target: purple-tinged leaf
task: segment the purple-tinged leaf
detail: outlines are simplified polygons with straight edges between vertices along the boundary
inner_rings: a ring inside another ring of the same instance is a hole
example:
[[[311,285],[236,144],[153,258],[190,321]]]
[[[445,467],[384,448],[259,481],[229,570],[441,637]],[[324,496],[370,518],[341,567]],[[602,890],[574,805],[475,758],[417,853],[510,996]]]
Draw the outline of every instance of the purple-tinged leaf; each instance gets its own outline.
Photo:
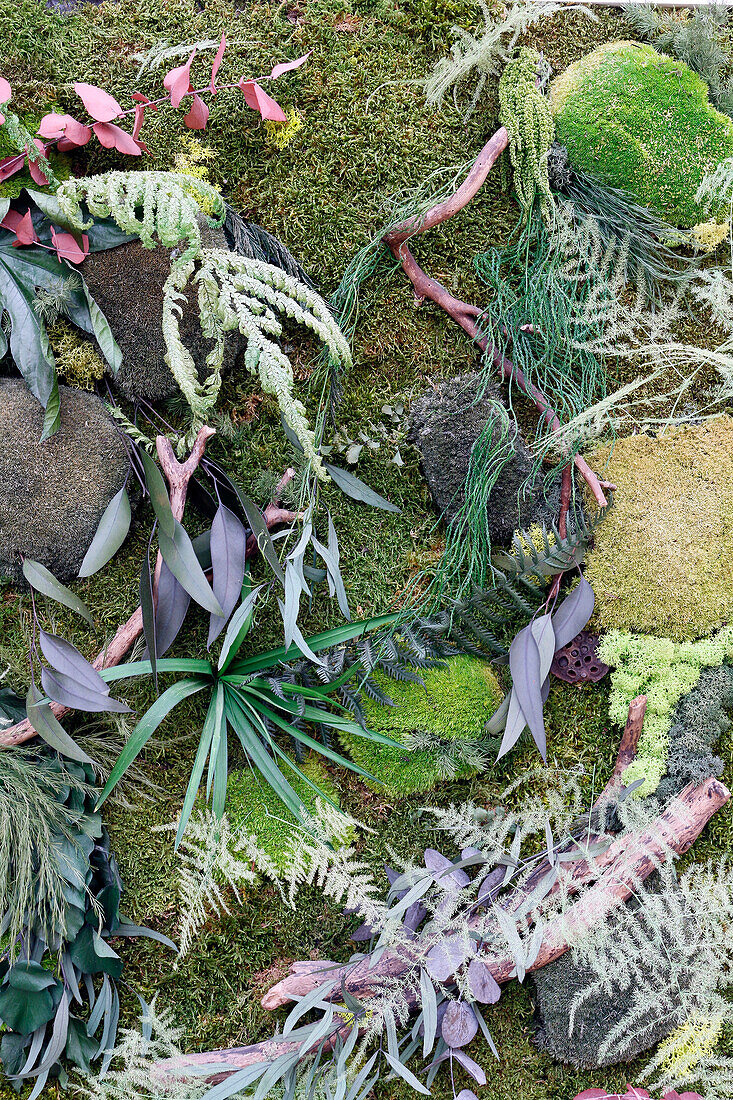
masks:
[[[508,696],[508,708],[503,736],[497,757],[497,761],[513,748],[527,724],[526,718],[518,701],[516,690],[513,686],[511,692]]]
[[[552,624],[555,637],[555,652],[564,647],[585,627],[593,612],[595,601],[595,597],[592,586],[582,575],[579,583],[562,602],[555,611],[552,617]]]
[[[455,869],[451,870],[454,866],[451,860],[435,849],[426,849],[424,855],[424,862],[427,869],[432,872],[436,883],[453,892],[463,888],[470,883],[470,877],[461,869]]]
[[[173,536],[168,536],[162,526],[157,537],[161,554],[178,581],[197,603],[212,614],[221,615],[222,609],[211,588],[199,563],[189,536],[181,524],[173,517]]]
[[[403,927],[414,933],[427,915],[427,910],[423,904],[418,901],[409,906],[405,914],[403,921]]]
[[[480,959],[476,958],[470,962],[468,969],[468,980],[471,993],[474,999],[483,1004],[493,1004],[497,1002],[501,995],[500,987],[493,977],[485,964]]]
[[[211,615],[207,647],[210,648],[214,641],[222,631],[240,599],[245,570],[245,557],[247,537],[245,528],[235,514],[221,503],[212,522],[210,545],[213,574],[212,587],[215,596],[222,608],[223,616]]]
[[[155,629],[157,652],[158,657],[163,657],[173,644],[184,622],[190,603],[191,597],[172,574],[166,563],[162,562],[158,585],[155,619]]]
[[[454,1050],[453,1056],[472,1078],[476,1081],[479,1086],[483,1086],[487,1084],[486,1074],[482,1068],[462,1050]],[[476,1095],[469,1090],[463,1091],[472,1097]]]
[[[480,885],[476,904],[480,905],[492,900],[492,896],[495,890],[502,885],[506,872],[506,868],[502,866],[493,869],[485,876]]]
[[[518,633],[510,647],[509,663],[516,700],[525,718],[543,759],[546,760],[546,738],[541,693],[555,650],[555,638],[550,615],[539,617]]]
[[[463,1001],[453,1001],[449,1003],[442,1021],[441,1034],[448,1046],[454,1049],[464,1046],[471,1042],[478,1030],[478,1022],[470,1005]]]
[[[375,932],[371,925],[367,924],[362,924],[355,932],[351,934],[350,939],[356,942],[365,942],[370,940],[374,936]]]
[[[101,693],[92,691],[68,676],[43,668],[41,675],[43,689],[48,697],[64,706],[74,709],[90,712],[104,712],[129,713],[130,709],[126,704]]]
[[[40,629],[40,648],[48,663],[58,672],[70,677],[95,692],[109,696],[110,688],[96,670],[71,643],[56,635],[52,635]]]
[[[475,941],[459,935],[451,935],[445,937],[437,944],[432,947],[426,958],[426,968],[429,974],[437,981],[444,982],[451,978],[471,954],[475,954],[477,946]]]
[[[472,1090],[468,1089],[464,1089],[457,1095],[456,1100],[478,1100],[478,1098]]]
[[[139,583],[139,595],[143,627],[143,633],[146,643],[148,656],[157,688],[157,668],[158,648],[156,630],[156,614],[153,577],[150,567],[150,543],[143,554]],[[151,543],[154,530],[151,534]]]

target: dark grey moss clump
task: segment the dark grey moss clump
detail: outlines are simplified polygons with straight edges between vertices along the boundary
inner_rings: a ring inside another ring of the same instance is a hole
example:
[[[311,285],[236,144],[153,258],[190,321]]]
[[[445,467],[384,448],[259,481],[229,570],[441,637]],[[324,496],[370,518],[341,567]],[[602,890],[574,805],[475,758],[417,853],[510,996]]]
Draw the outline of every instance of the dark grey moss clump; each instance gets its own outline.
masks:
[[[461,508],[473,448],[484,428],[492,421],[497,421],[497,434],[501,434],[503,420],[496,389],[487,387],[479,398],[481,380],[479,374],[468,374],[449,379],[422,395],[411,407],[409,437],[420,453],[423,472],[435,504],[448,523]],[[509,427],[513,456],[503,468],[489,496],[487,523],[490,537],[498,543],[508,542],[515,530],[537,523],[552,522],[559,505],[557,486],[546,494],[541,475],[533,474],[533,459],[514,424]]]
[[[94,253],[84,262],[84,277],[94,298],[104,313],[123,354],[123,363],[114,382],[130,400],[143,399],[154,402],[171,397],[178,391],[178,386],[165,360],[165,344],[162,332],[163,288],[170,271],[171,251],[161,246],[148,250],[135,241],[109,250]],[[207,376],[206,358],[213,346],[213,341],[205,339],[201,333],[196,288],[190,285],[186,293],[187,303],[180,320],[181,337],[192,355],[201,379]],[[228,248],[224,231],[207,228],[202,233],[202,242],[206,248]],[[230,370],[239,345],[237,334],[229,334],[223,369]]]
[[[61,427],[55,435],[41,444],[44,411],[21,379],[0,379],[0,573],[22,582],[20,555],[39,561],[65,582],[76,576],[106,506],[123,485],[129,464],[127,450],[118,430],[95,394],[61,386]]]

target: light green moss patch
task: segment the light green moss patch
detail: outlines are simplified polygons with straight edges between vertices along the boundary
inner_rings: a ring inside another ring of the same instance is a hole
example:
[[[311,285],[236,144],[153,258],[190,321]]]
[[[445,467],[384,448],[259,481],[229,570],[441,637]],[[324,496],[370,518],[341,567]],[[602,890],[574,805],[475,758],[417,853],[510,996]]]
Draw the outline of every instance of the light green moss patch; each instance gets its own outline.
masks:
[[[269,785],[250,769],[231,772],[228,779],[225,811],[233,831],[241,827],[256,838],[259,846],[272,861],[279,871],[288,871],[289,856],[300,832],[295,816],[283,803]],[[321,758],[311,752],[299,767],[307,778],[337,805],[339,800],[338,792]],[[319,794],[305,781],[288,770],[288,781],[310,811],[316,813]]]
[[[647,695],[647,708],[636,758],[624,773],[624,782],[631,783],[644,778],[644,785],[638,789],[640,794],[650,794],[655,791],[666,768],[669,744],[669,732],[673,711],[680,699],[696,685],[704,668],[717,667],[733,656],[733,626],[727,626],[713,638],[695,642],[677,643],[668,638],[649,637],[612,630],[603,640],[600,649],[601,659],[613,667],[611,696],[609,702],[610,718],[620,726],[625,724],[630,702],[639,694]]]
[[[383,733],[405,745],[405,750],[393,749],[357,736],[342,735],[343,743],[355,761],[381,781],[377,788],[396,798],[430,790],[442,779],[472,775],[478,770],[473,762],[478,745],[484,737],[484,726],[499,704],[503,694],[491,667],[478,659],[463,656],[451,659],[444,668],[427,670],[422,673],[424,685],[394,681],[378,676],[380,686],[396,705],[390,708],[369,700],[365,706],[365,721],[369,728]]]
[[[733,121],[715,110],[708,101],[708,85],[683,63],[658,53],[650,46],[623,41],[605,44],[566,69],[551,85],[550,102],[555,119],[557,139],[568,148],[570,164],[599,178],[605,184],[625,190],[679,227],[690,227],[706,218],[693,197],[704,175],[733,153]]]
[[[596,615],[604,628],[660,635],[680,641],[706,636],[733,619],[733,587],[729,581],[733,554],[733,419],[724,415],[694,426],[671,429],[656,438],[639,433],[598,449],[589,456],[590,465],[617,486],[614,506],[595,534],[595,547],[587,557],[586,574],[596,593]]]

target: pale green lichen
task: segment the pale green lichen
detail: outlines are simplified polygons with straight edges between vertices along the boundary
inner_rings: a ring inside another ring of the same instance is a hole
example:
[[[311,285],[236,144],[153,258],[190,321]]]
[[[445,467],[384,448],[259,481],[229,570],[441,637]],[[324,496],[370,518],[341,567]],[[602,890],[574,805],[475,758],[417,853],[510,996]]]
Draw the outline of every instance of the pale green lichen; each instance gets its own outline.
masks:
[[[424,685],[390,680],[385,676],[375,675],[380,687],[396,705],[391,707],[369,700],[365,700],[364,713],[366,726],[404,744],[404,750],[394,749],[351,734],[342,735],[342,741],[355,761],[381,782],[373,788],[394,798],[431,790],[442,780],[470,775],[486,764],[484,727],[502,700],[502,692],[495,674],[487,663],[471,657],[454,657],[444,667],[422,671]]]
[[[669,747],[669,733],[673,712],[678,702],[697,684],[703,669],[719,666],[733,657],[733,625],[728,625],[711,638],[693,642],[676,642],[670,638],[643,636],[615,630],[608,633],[601,642],[599,653],[602,660],[613,667],[609,712],[613,722],[624,726],[631,700],[643,693],[647,698],[647,707],[636,758],[624,773],[624,782],[628,784],[643,778],[644,783],[637,791],[645,796],[654,792],[666,770]]]

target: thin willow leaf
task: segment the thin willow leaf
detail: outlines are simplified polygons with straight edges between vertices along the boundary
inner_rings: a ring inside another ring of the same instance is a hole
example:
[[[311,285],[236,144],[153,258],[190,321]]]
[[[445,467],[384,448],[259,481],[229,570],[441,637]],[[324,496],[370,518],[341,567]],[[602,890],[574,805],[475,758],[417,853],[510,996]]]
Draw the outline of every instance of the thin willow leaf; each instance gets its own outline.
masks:
[[[265,585],[259,585],[248,593],[237,610],[231,618],[224,639],[218,663],[218,668],[221,673],[225,673],[237,654],[239,649],[251,626],[254,607]]]
[[[400,508],[386,499],[350,472],[329,463],[324,463],[326,470],[339,489],[352,499],[358,502],[390,512],[397,513],[401,512]]]
[[[94,574],[110,561],[125,541],[131,524],[131,505],[124,485],[115,495],[103,513],[91,544],[83,560],[79,573],[79,578],[85,578]]]
[[[424,1034],[423,1039],[423,1058],[427,1059],[432,1051],[437,1033],[438,1020],[437,1015],[437,998],[433,983],[425,970],[421,968],[420,975],[420,984]]]
[[[23,575],[31,587],[78,614],[88,622],[90,626],[94,626],[90,612],[85,603],[66,587],[60,583],[46,567],[32,559],[26,558],[23,562]]]
[[[137,447],[136,450],[144,470],[146,487],[150,498],[151,503],[162,532],[171,540],[174,535],[176,522],[172,512],[169,496],[162,473],[152,457],[141,447]]]
[[[422,1095],[430,1095],[429,1089],[426,1088],[412,1072],[397,1059],[385,1051],[383,1056],[397,1076],[401,1077],[415,1091]]]
[[[189,537],[182,525],[173,516],[173,535],[169,536],[161,527],[158,539],[161,555],[173,574],[182,586],[199,605],[216,616],[223,616],[223,611],[211,588],[201,567]]]

